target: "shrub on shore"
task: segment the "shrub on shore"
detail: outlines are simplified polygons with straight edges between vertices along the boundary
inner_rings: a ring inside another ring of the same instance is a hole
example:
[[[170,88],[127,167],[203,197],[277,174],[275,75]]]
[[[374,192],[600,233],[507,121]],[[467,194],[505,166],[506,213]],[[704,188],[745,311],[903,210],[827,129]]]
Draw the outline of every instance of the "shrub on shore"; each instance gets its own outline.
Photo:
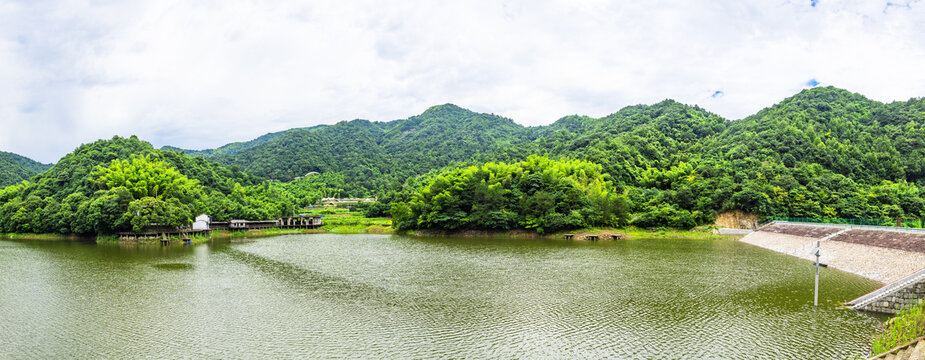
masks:
[[[896,316],[887,322],[884,329],[873,339],[871,347],[873,354],[879,354],[911,341],[917,338],[925,335],[925,299],[913,306],[903,310]]]

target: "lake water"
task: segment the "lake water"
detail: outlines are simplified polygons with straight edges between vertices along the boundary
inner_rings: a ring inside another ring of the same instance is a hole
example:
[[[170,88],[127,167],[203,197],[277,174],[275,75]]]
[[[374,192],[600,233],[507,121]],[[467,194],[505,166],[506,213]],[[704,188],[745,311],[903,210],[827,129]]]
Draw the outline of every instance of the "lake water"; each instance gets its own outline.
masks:
[[[877,288],[879,284],[838,270],[822,269],[820,307],[812,307],[813,269],[807,262],[730,240],[647,239],[592,243],[543,240],[426,239],[397,236],[312,234],[177,247],[126,247],[85,244],[0,241],[0,358],[432,358],[821,359],[839,359],[866,352],[866,345],[883,318],[839,308],[838,304]]]

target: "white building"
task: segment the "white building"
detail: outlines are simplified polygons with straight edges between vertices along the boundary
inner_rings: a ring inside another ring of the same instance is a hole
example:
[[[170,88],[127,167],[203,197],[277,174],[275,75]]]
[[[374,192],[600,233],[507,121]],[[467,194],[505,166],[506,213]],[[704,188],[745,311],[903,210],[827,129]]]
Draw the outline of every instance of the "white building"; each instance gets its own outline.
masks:
[[[211,222],[211,217],[205,214],[201,214],[195,218],[195,220],[192,225],[192,230],[209,230]]]

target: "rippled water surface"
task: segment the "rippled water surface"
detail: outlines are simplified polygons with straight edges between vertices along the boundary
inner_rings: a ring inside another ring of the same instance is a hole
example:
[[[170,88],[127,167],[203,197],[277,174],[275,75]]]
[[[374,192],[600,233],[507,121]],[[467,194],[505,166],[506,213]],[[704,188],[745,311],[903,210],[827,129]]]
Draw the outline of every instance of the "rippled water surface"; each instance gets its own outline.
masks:
[[[820,307],[812,308],[812,268],[809,263],[735,241],[723,240],[634,240],[593,243],[536,240],[424,239],[395,236],[314,234],[268,238],[240,243],[218,243],[187,247],[123,247],[70,243],[0,242],[0,358],[567,358],[688,359],[711,358],[760,359],[838,359],[864,353],[869,339],[881,319],[839,308],[838,304],[877,288],[877,283],[836,270],[822,269]]]

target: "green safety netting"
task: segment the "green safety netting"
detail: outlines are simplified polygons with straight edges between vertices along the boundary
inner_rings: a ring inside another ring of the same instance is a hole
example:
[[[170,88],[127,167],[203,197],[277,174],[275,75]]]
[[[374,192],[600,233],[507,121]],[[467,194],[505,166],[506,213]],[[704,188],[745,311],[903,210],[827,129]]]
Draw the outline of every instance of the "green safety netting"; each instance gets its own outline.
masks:
[[[843,224],[860,225],[883,226],[897,226],[897,219],[862,219],[840,218],[819,218],[797,217],[768,217],[766,221],[780,221],[799,222],[820,223]],[[919,228],[923,227],[922,220],[918,219],[901,219],[901,227]]]

